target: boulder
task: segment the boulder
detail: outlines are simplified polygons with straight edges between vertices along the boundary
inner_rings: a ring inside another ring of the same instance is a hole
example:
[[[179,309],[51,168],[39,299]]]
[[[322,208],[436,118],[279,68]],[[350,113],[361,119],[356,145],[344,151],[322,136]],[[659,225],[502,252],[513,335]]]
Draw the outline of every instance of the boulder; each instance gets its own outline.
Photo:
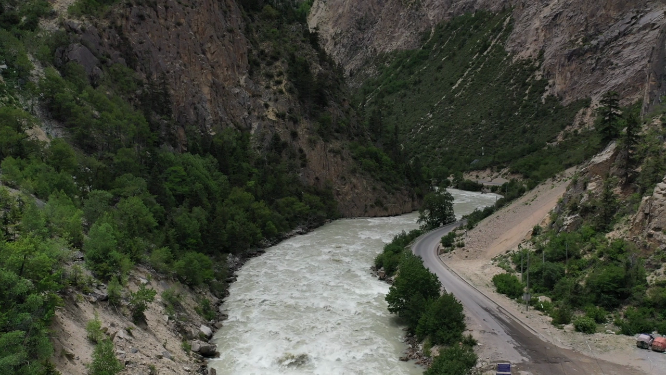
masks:
[[[211,328],[205,325],[201,325],[199,328],[199,333],[203,335],[207,338],[211,338],[213,334],[213,332]]]
[[[194,340],[190,343],[192,351],[206,357],[214,356],[217,351],[217,346],[214,344],[205,343],[198,340]]]
[[[102,74],[102,70],[98,67],[99,61],[88,48],[79,43],[74,43],[65,48],[66,47],[61,47],[56,50],[55,62],[56,66],[63,66],[68,62],[73,61],[79,64],[83,67],[87,74],[91,84],[96,85],[101,78]]]
[[[219,321],[215,323],[215,327],[218,329],[222,328],[223,326],[223,322],[221,321]]]
[[[209,370],[208,375],[217,375],[216,373],[216,369],[212,368],[209,368]]]
[[[107,301],[108,299],[108,293],[106,293],[98,289],[95,289],[91,294],[99,301]]]

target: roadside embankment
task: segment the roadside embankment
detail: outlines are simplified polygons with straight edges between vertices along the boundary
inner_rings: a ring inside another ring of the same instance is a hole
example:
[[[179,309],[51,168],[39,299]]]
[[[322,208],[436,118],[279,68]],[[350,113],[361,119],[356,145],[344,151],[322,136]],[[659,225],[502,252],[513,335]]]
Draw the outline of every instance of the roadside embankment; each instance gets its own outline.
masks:
[[[464,240],[465,246],[439,256],[445,263],[459,275],[504,309],[521,320],[525,324],[537,332],[541,338],[560,347],[570,349],[591,357],[622,365],[627,365],[639,369],[645,373],[660,373],[655,371],[659,368],[666,368],[666,357],[648,351],[637,349],[633,337],[618,335],[611,332],[598,333],[587,335],[574,331],[573,326],[569,325],[559,330],[551,324],[551,318],[536,310],[525,311],[525,307],[516,301],[496,292],[492,282],[492,277],[505,271],[493,263],[493,258],[512,250],[516,250],[520,244],[526,245],[531,236],[532,228],[536,225],[546,226],[550,219],[549,214],[565,191],[573,174],[571,169],[561,175],[540,185],[517,200],[482,221],[473,229],[468,231],[467,236]],[[492,355],[492,348],[480,345],[477,349],[481,363]],[[493,333],[480,331],[473,334],[482,342],[484,336]],[[474,326],[469,327],[474,330]]]

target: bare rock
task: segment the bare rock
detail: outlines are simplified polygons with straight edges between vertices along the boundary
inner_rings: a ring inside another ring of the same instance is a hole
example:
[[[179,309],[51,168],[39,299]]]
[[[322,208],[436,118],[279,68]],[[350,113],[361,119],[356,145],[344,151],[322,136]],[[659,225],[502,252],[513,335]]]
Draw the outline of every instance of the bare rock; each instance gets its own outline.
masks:
[[[87,47],[79,43],[74,43],[65,48],[63,47],[59,48],[56,52],[55,62],[57,66],[62,66],[71,61],[78,63],[84,68],[91,83],[95,86],[101,78],[102,74],[102,70],[98,67],[99,61]]]
[[[205,325],[201,325],[199,328],[199,333],[203,335],[207,338],[211,338],[213,334],[213,332],[211,328]]]
[[[70,351],[71,350],[65,348],[65,349],[62,350],[62,355],[66,358],[70,360],[73,360],[75,357],[74,353]]]
[[[205,357],[210,357],[215,355],[217,351],[217,347],[215,344],[205,343],[198,340],[193,340],[191,343],[191,349],[192,351],[201,355]]]

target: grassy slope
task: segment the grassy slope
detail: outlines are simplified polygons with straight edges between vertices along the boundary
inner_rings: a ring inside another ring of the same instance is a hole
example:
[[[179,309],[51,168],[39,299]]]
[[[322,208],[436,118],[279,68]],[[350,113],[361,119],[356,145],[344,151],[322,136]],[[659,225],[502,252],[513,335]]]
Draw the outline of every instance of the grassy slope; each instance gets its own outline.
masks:
[[[410,157],[419,157],[435,176],[452,172],[495,166],[509,166],[535,180],[543,180],[565,167],[579,163],[599,149],[595,134],[589,133],[568,139],[553,150],[546,148],[547,143],[555,141],[557,134],[573,122],[575,114],[581,109],[589,105],[589,101],[579,101],[563,107],[555,97],[545,96],[547,81],[538,76],[539,61],[515,60],[504,48],[504,43],[511,31],[512,24],[508,13],[494,14],[478,12],[461,16],[438,26],[432,35],[424,35],[423,48],[393,53],[379,57],[377,64],[377,75],[367,80],[356,95],[356,103],[364,104],[366,114],[370,117],[380,111],[384,129],[390,130],[396,125]]]

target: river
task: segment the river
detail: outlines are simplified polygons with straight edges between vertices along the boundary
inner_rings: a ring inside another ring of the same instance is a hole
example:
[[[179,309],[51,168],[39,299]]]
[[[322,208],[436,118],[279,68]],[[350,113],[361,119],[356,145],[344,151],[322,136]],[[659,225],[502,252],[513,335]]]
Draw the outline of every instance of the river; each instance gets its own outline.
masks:
[[[407,346],[401,341],[404,333],[388,310],[384,299],[390,285],[376,279],[369,269],[375,257],[396,233],[417,228],[417,213],[395,217],[350,219],[336,220],[305,235],[294,237],[268,249],[264,255],[249,260],[237,274],[237,281],[230,286],[230,295],[222,306],[229,317],[213,337],[221,356],[209,363],[221,375],[316,374],[327,375],[348,374],[423,374],[423,368],[412,363],[398,361]],[[454,197],[454,210],[458,218],[478,208],[493,204],[498,196],[448,189]]]

